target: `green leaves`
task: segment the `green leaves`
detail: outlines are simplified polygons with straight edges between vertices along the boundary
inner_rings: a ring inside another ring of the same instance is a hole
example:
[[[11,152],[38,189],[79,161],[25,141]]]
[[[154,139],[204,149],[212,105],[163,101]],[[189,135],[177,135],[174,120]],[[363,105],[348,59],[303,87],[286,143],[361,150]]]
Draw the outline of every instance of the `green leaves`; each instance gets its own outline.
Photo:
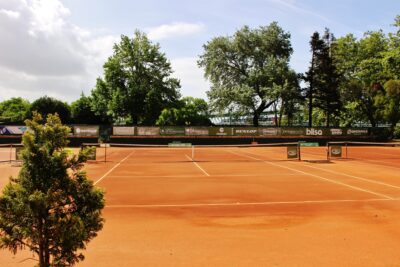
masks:
[[[93,108],[97,115],[106,116],[110,116],[114,119],[121,118],[129,119],[133,124],[154,124],[163,109],[173,107],[180,96],[178,90],[180,87],[179,80],[170,77],[173,72],[170,64],[165,55],[160,52],[160,48],[158,44],[152,44],[144,33],[136,31],[133,38],[122,35],[120,43],[114,44],[114,53],[104,65],[104,79],[98,78],[96,88],[92,90],[93,102]]]
[[[34,112],[33,119],[26,122],[30,129],[23,135],[23,142],[24,148],[22,152],[23,165],[17,179],[12,179],[5,188],[0,198],[0,247],[8,248],[14,253],[26,246],[38,255],[41,266],[49,266],[51,261],[53,265],[71,265],[83,259],[83,254],[75,252],[79,249],[84,249],[86,245],[102,227],[103,223],[101,211],[104,206],[104,194],[101,190],[94,188],[93,183],[87,179],[85,172],[81,170],[90,150],[84,150],[78,155],[70,157],[64,148],[67,144],[67,139],[70,129],[62,125],[59,116],[50,114],[46,117],[46,123],[42,123],[42,117]]]
[[[287,79],[289,71],[288,63],[292,50],[290,42],[290,34],[282,30],[275,21],[269,25],[260,27],[256,29],[251,29],[247,26],[243,27],[232,36],[226,37],[216,37],[203,46],[204,50],[197,64],[205,69],[205,77],[211,81],[212,85],[211,90],[207,93],[210,100],[210,106],[214,111],[235,110],[245,110],[254,113],[253,125],[258,125],[258,116],[273,103],[278,100],[273,89],[275,85],[283,85]]]

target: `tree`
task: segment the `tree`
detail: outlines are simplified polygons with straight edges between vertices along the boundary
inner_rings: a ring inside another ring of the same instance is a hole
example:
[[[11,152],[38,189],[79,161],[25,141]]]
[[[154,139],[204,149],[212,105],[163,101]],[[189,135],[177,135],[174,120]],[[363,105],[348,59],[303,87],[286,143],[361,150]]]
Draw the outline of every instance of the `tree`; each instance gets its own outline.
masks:
[[[104,65],[104,79],[98,78],[95,89],[92,90],[93,106],[97,115],[106,115],[111,116],[115,119],[120,118],[129,118],[133,124],[154,124],[163,109],[173,107],[179,98],[179,91],[180,85],[178,80],[170,77],[173,72],[170,63],[164,54],[160,52],[160,46],[157,44],[152,44],[144,33],[136,31],[132,39],[126,36],[122,36],[120,43],[114,45],[114,52]]]
[[[388,80],[384,85],[384,94],[381,94],[378,96],[376,98],[377,105],[382,105],[382,116],[386,121],[390,123],[391,133],[393,133],[397,123],[400,121],[400,80]]]
[[[85,258],[78,250],[85,249],[87,243],[97,235],[97,231],[102,230],[103,220],[100,213],[104,205],[104,196],[101,190],[94,188],[92,181],[88,180],[85,173],[81,169],[88,156],[89,150],[82,151],[77,155],[69,157],[64,149],[70,129],[62,125],[58,116],[49,114],[45,124],[41,124],[42,117],[34,112],[32,120],[25,121],[30,130],[23,135],[24,148],[22,152],[23,166],[17,178],[11,178],[0,197],[0,247],[9,249],[14,253],[26,247],[37,255],[40,267],[72,265]]]
[[[200,98],[185,97],[181,100],[178,108],[168,108],[163,110],[160,115],[156,123],[158,125],[185,125],[206,126],[211,124],[211,123],[208,117],[208,106],[206,101]]]
[[[339,85],[346,114],[358,114],[350,123],[355,121],[369,121],[374,128],[382,118],[381,115],[380,107],[376,105],[376,97],[384,91],[383,85],[388,80],[394,78],[388,71],[385,71],[384,62],[384,57],[388,49],[388,40],[382,31],[366,32],[363,37],[359,41],[352,35],[348,35],[335,41],[333,49],[333,58],[342,78]],[[363,111],[358,113],[357,110]]]
[[[8,100],[6,100],[0,103],[0,121],[4,121],[13,123],[17,123],[22,122],[29,116],[30,104],[27,100],[26,100],[19,97],[17,98],[12,98]]]
[[[69,105],[66,103],[51,97],[45,96],[44,96],[35,100],[31,105],[31,110],[30,108],[31,113],[36,112],[42,114],[43,117],[46,118],[48,114],[52,114],[57,113],[62,122],[66,123],[70,121],[71,117],[71,113]]]
[[[95,114],[95,113],[92,109],[92,98],[86,96],[82,93],[80,98],[77,100],[71,103],[71,110],[72,120],[74,123],[83,124],[98,124],[102,122],[102,117],[99,116]]]
[[[325,120],[326,126],[330,126],[331,114],[338,114],[341,106],[338,87],[339,85],[339,75],[337,71],[331,55],[331,49],[334,38],[327,28],[322,38],[320,36],[318,32],[316,32],[312,35],[310,43],[312,55],[311,64],[309,70],[306,74],[304,79],[309,85],[306,91],[306,95],[308,99],[309,111],[309,128],[313,125],[312,121],[313,109],[315,107],[321,109],[325,114]]]
[[[270,107],[276,100],[276,93],[273,86],[283,86],[286,82],[289,71],[288,61],[293,51],[290,42],[290,34],[286,32],[274,22],[267,26],[263,26],[257,29],[251,29],[246,26],[236,32],[233,36],[225,37],[216,37],[203,46],[204,50],[198,62],[199,66],[204,68],[205,72],[205,77],[211,81],[212,86],[208,94],[211,104],[211,108],[216,111],[224,112],[231,110],[238,112],[246,113],[250,112],[253,116],[253,124],[258,127],[258,121],[261,113]]]

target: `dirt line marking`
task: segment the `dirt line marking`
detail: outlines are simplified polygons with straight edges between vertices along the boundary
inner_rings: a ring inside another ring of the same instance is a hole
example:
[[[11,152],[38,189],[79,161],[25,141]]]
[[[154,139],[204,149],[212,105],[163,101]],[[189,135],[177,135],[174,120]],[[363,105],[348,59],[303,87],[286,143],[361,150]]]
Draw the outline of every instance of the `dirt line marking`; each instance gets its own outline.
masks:
[[[209,174],[198,164],[194,161],[193,160],[192,158],[187,155],[185,155],[189,160],[193,162],[195,166],[201,170],[206,176],[210,176],[210,174]]]
[[[311,173],[305,172],[300,170],[274,163],[266,161],[263,161],[265,163],[282,168],[284,168],[298,173],[305,174],[312,177],[332,183],[347,187],[357,191],[360,191],[364,192],[378,196],[393,200],[394,198],[391,197],[387,195],[375,192],[368,190],[355,186],[350,185],[334,180],[318,175]],[[232,152],[231,153],[241,156],[239,155],[250,158],[261,161],[263,160],[244,154],[240,154]],[[247,153],[255,155],[258,155],[251,153],[247,152]]]
[[[131,152],[124,158],[115,165],[107,172],[95,182],[94,181],[94,185],[98,184],[99,182],[108,176],[108,174],[109,174],[122,163],[131,156],[134,152],[133,150],[132,152]]]

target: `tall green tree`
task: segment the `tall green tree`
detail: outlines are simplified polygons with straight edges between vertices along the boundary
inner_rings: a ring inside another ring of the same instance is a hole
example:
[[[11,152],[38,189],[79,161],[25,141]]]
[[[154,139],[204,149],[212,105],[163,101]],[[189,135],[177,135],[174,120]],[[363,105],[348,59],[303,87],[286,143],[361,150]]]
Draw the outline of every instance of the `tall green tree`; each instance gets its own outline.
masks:
[[[333,58],[342,78],[339,85],[346,114],[356,114],[357,116],[347,115],[347,125],[359,121],[368,121],[372,126],[376,126],[382,119],[381,107],[376,105],[376,97],[380,95],[384,90],[383,86],[385,82],[394,77],[387,71],[385,71],[384,61],[385,55],[388,50],[388,39],[382,31],[377,31],[373,32],[366,32],[362,38],[358,40],[351,34],[336,40],[333,49]]]
[[[23,135],[23,142],[24,148],[22,152],[23,165],[17,178],[11,178],[9,184],[5,186],[0,197],[0,248],[8,249],[15,254],[19,249],[27,248],[38,256],[39,267],[60,266],[70,266],[84,259],[83,253],[76,251],[85,249],[87,243],[96,236],[98,231],[102,229],[103,223],[101,212],[104,206],[103,192],[93,187],[93,182],[88,179],[82,168],[90,151],[86,150],[77,155],[70,157],[64,149],[70,129],[62,125],[58,116],[49,114],[45,124],[41,124],[42,120],[40,115],[33,113],[33,120],[27,120],[27,126],[31,129]]]
[[[8,100],[6,100],[0,103],[0,121],[4,122],[19,123],[23,122],[29,116],[30,104],[27,100],[26,100],[19,97],[17,98],[12,98]]]
[[[260,27],[256,29],[250,29],[247,25],[236,32],[233,36],[223,37],[217,37],[208,42],[203,46],[204,50],[197,64],[205,69],[205,77],[211,81],[212,86],[208,94],[211,104],[211,108],[216,111],[225,112],[228,110],[245,113],[251,113],[253,116],[253,124],[257,127],[261,113],[269,108],[276,100],[276,85],[280,86],[284,85],[290,72],[288,64],[290,56],[293,52],[290,41],[290,34],[286,32],[275,22],[269,25]]]
[[[400,80],[388,80],[384,85],[384,91],[375,98],[376,104],[381,106],[382,117],[390,124],[391,133],[393,133],[397,123],[400,122]]]
[[[208,105],[206,101],[200,98],[189,97],[185,97],[180,100],[179,107],[175,108],[168,108],[163,110],[158,119],[156,123],[158,125],[183,125],[202,126],[206,126],[211,124],[210,119],[209,121]]]
[[[154,124],[164,108],[173,107],[176,103],[180,96],[179,91],[180,85],[179,80],[171,77],[173,72],[170,63],[164,54],[160,52],[160,45],[151,43],[144,33],[136,31],[133,38],[122,36],[120,42],[114,45],[114,52],[104,65],[104,79],[98,78],[96,85],[92,92],[93,102],[93,107],[98,115],[107,115],[115,118],[129,118],[133,124]]]
[[[312,127],[312,122],[313,108],[315,107],[320,109],[325,115],[325,123],[329,128],[332,115],[338,115],[341,105],[339,94],[339,74],[336,69],[331,53],[332,44],[334,41],[333,35],[326,29],[322,39],[317,31],[312,35],[310,43],[312,55],[310,67],[308,73],[306,71],[305,80],[308,84],[308,87],[306,91],[306,95],[308,99],[309,111],[309,127]]]
[[[57,113],[63,123],[67,123],[70,122],[71,118],[71,113],[69,105],[67,103],[54,98],[52,97],[44,96],[39,98],[32,102],[30,109],[31,115],[34,112],[40,113],[45,118],[46,118],[48,114],[52,114]]]
[[[86,96],[82,93],[79,99],[71,103],[71,111],[72,121],[77,124],[98,124],[103,122],[107,122],[107,116],[106,118],[102,118],[101,116],[95,114],[95,113],[92,108],[92,104],[93,100],[90,96]]]

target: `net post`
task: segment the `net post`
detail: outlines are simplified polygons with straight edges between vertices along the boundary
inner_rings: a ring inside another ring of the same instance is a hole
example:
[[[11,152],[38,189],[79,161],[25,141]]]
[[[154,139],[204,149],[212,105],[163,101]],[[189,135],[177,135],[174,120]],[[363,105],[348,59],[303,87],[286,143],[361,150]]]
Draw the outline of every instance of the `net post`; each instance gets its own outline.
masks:
[[[298,160],[301,161],[301,153],[300,142],[297,142],[298,156]]]
[[[13,144],[11,144],[10,147],[10,152],[9,157],[10,155],[9,160],[10,165],[12,161],[12,156]]]
[[[104,163],[108,162],[107,161],[106,156],[107,158],[107,145],[105,145],[104,148],[104,154],[105,152],[104,157]]]
[[[348,159],[348,142],[345,142],[346,152],[346,159]]]
[[[329,162],[330,161],[330,157],[329,144],[329,140],[326,145],[327,155],[327,161]]]
[[[195,158],[195,147],[196,146],[192,145],[192,161],[195,161],[194,156]]]

